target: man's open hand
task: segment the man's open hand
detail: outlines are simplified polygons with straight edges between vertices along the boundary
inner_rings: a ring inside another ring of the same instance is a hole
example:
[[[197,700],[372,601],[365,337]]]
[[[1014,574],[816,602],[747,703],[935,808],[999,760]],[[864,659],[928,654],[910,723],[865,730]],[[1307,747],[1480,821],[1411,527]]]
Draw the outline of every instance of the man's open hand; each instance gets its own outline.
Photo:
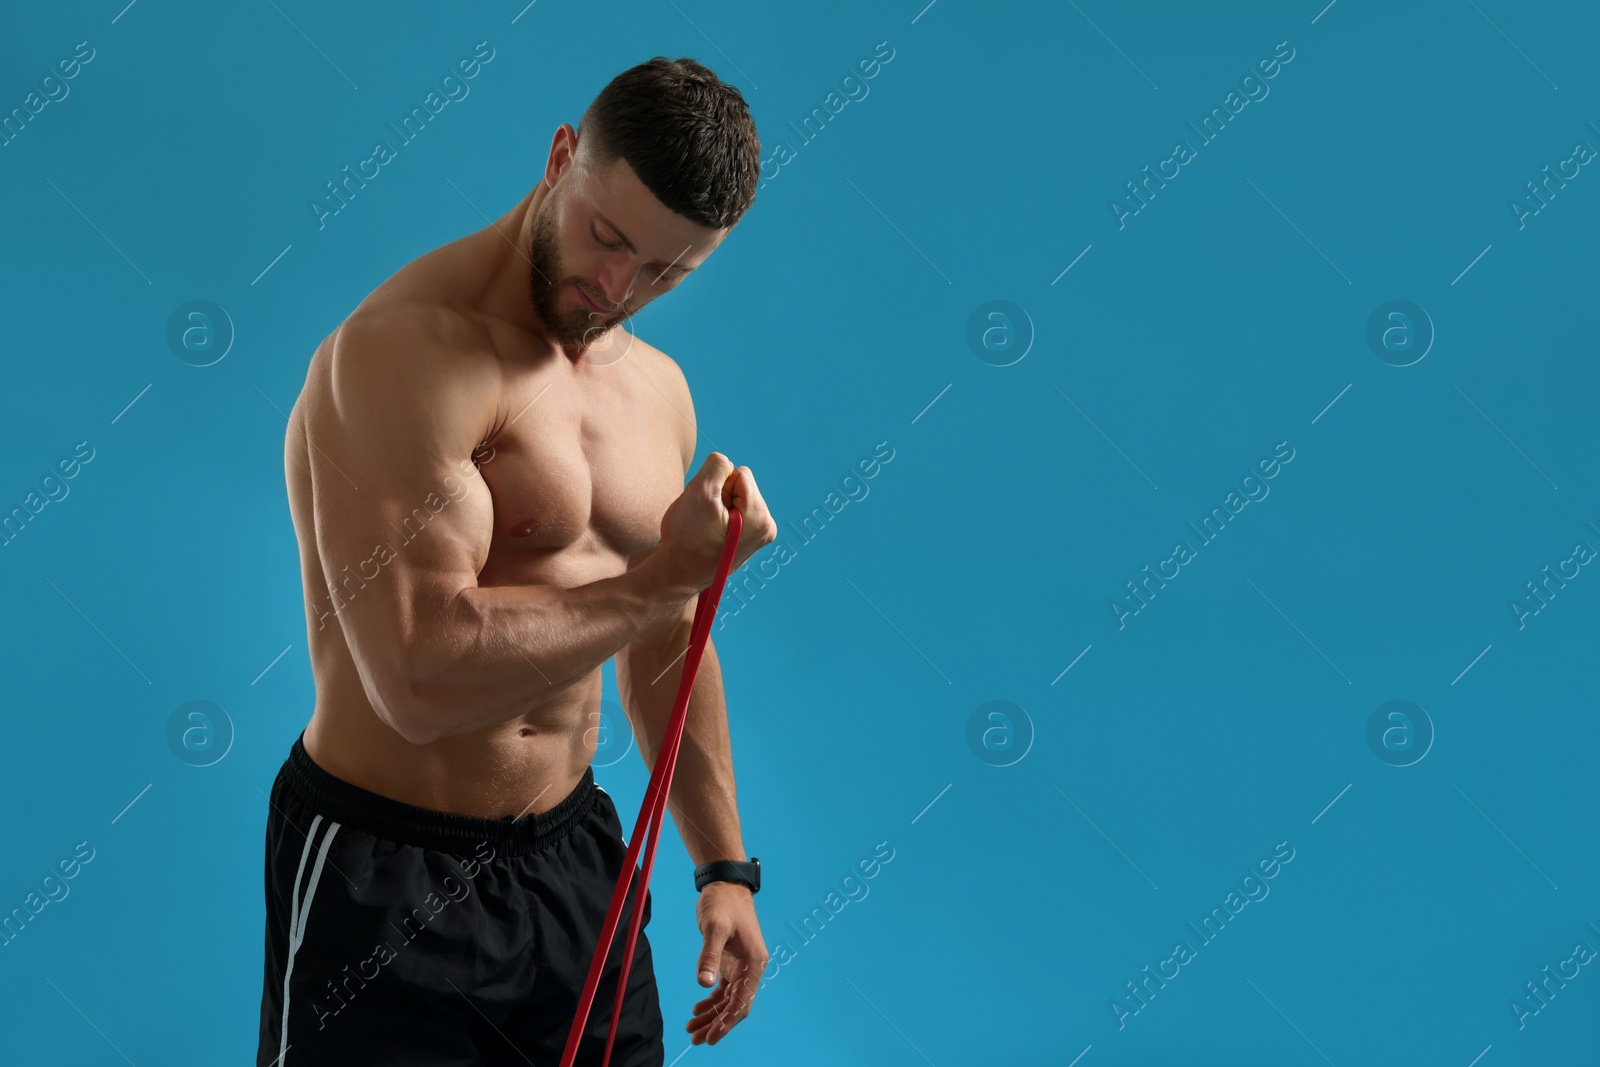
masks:
[[[751,890],[734,882],[712,882],[701,889],[696,909],[697,922],[704,938],[704,948],[696,964],[699,984],[710,987],[720,971],[721,982],[708,997],[694,1005],[694,1015],[685,1028],[692,1034],[692,1044],[716,1044],[733,1026],[747,1016],[769,956],[758,926]]]

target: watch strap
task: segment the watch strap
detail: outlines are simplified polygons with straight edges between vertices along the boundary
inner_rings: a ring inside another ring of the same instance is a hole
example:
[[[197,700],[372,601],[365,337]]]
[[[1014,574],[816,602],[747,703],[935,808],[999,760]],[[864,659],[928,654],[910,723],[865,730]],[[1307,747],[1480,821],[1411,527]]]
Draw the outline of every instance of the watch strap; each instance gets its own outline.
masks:
[[[760,887],[760,867],[758,857],[752,856],[748,862],[728,860],[719,860],[697,866],[694,873],[695,887],[698,892],[713,881],[729,881],[745,885],[753,893],[758,892]]]

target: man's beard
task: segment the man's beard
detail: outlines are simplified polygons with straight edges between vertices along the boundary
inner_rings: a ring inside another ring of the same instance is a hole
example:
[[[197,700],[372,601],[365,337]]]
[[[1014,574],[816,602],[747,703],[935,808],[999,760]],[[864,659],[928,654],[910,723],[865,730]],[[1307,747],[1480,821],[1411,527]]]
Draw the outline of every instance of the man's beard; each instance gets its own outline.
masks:
[[[584,278],[564,277],[555,227],[555,209],[547,203],[542,205],[533,225],[530,243],[530,258],[533,268],[530,280],[531,303],[552,341],[566,347],[588,346],[599,342],[610,329],[629,318],[637,310],[626,305],[606,316],[581,308],[571,312],[562,312],[561,299],[567,285],[586,286]]]

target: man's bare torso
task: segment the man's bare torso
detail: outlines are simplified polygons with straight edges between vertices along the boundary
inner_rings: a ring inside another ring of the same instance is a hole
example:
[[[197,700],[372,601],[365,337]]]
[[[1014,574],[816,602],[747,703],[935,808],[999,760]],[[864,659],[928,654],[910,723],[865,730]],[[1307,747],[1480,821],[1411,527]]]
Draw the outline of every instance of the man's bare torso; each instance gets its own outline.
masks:
[[[493,530],[479,586],[547,583],[570,588],[622,573],[629,557],[659,542],[661,514],[684,488],[683,429],[689,398],[668,358],[620,328],[576,363],[540,335],[482,310],[493,257],[505,250],[505,237],[486,229],[421,256],[381,284],[351,318],[417,303],[444,308],[453,336],[482,338],[478,345],[440,346],[439,357],[454,360],[492,359],[500,365],[500,396],[482,411],[483,441],[471,457],[493,496]],[[369,702],[339,624],[308,625],[317,703],[303,741],[312,759],[335,776],[378,794],[434,810],[497,818],[543,812],[571,793],[594,756],[602,676],[598,668],[541,705],[489,729],[445,736],[428,745],[412,745],[380,719]],[[319,560],[312,507],[313,484],[307,445],[336,413],[330,386],[337,331],[319,346],[289,420],[285,457],[290,505],[299,548],[309,623],[313,618],[311,599],[328,588],[342,562]],[[350,486],[318,474],[315,492],[354,492]]]

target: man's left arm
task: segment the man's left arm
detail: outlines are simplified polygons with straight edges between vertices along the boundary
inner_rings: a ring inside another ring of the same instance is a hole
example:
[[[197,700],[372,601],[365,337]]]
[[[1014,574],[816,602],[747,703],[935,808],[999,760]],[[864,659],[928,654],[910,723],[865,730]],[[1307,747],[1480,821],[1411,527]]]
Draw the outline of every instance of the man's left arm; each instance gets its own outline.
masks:
[[[690,696],[667,804],[693,864],[698,865],[721,859],[748,861],[741,836],[724,691],[717,653],[708,636]],[[699,895],[695,914],[705,942],[696,966],[700,985],[711,986],[720,972],[722,982],[710,996],[695,1005],[695,1014],[686,1027],[696,1043],[716,1043],[731,1027],[746,1016],[769,957],[757,923],[751,890],[739,883],[718,881],[707,884]],[[697,598],[690,598],[684,612],[642,633],[615,656],[617,687],[647,767],[653,769],[665,736],[681,679]],[[648,551],[629,558],[630,569],[649,555]]]
[[[715,860],[749,860],[742,846],[724,691],[715,645],[708,637],[690,696],[668,804],[692,862],[697,866]],[[679,687],[697,598],[691,598],[682,614],[643,632],[615,656],[618,690],[647,767],[653,769],[664,739]],[[646,552],[628,560],[630,570],[651,553]]]

